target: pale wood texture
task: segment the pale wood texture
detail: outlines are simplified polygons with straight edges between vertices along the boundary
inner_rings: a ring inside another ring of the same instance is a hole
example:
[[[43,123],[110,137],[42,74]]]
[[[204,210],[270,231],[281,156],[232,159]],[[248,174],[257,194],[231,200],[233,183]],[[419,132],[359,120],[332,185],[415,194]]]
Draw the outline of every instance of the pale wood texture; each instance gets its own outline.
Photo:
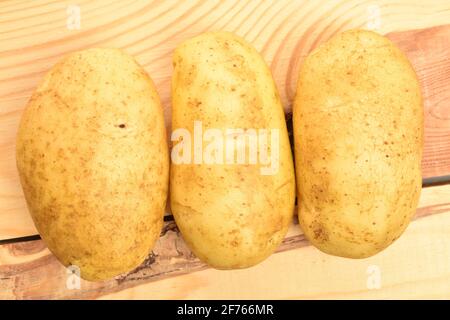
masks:
[[[294,1],[288,0],[266,1],[223,1],[78,1],[81,11],[81,29],[69,30],[66,25],[68,17],[66,11],[71,1],[4,1],[0,3],[0,240],[31,235],[37,233],[27,210],[16,171],[14,146],[15,136],[21,113],[33,90],[46,71],[65,54],[74,50],[97,46],[122,48],[137,58],[154,80],[164,105],[166,120],[170,119],[170,98],[171,54],[177,44],[187,38],[208,30],[228,30],[244,37],[260,51],[270,66],[281,95],[286,111],[290,111],[299,64],[308,52],[337,32],[352,28],[372,28],[384,34],[394,31],[418,29],[450,23],[450,2],[445,0],[423,1],[415,0],[387,1],[342,0],[336,1]],[[450,64],[449,55],[450,49],[449,32],[448,28],[428,29],[425,33],[390,34],[391,38],[406,50],[419,74],[424,90],[426,105],[426,144],[424,158],[424,177],[450,174],[450,116],[449,112]]]
[[[204,298],[219,299],[450,299],[450,260],[448,254],[450,247],[450,238],[448,232],[450,225],[450,212],[412,222],[405,235],[385,251],[371,258],[362,260],[351,260],[330,256],[317,251],[314,247],[309,246],[274,254],[258,266],[248,269],[230,272],[210,269],[135,287],[99,297],[103,299],[200,299]],[[381,282],[380,288],[368,289],[367,282],[374,267],[378,270]]]
[[[422,165],[424,177],[446,175],[450,173],[450,53],[450,26],[425,29],[418,32],[416,31],[393,33],[388,34],[388,37],[396,43],[407,55],[414,66],[419,78],[424,98],[425,120],[425,143],[423,163]]]
[[[97,283],[82,281],[80,289],[70,290],[66,287],[68,272],[47,249],[41,240],[0,245],[0,299],[96,298],[106,295],[111,298],[265,298],[336,297],[340,294],[367,297],[378,293],[368,291],[366,268],[371,265],[377,265],[382,273],[382,285],[386,297],[397,295],[404,297],[413,296],[437,296],[450,295],[450,238],[447,233],[450,228],[450,184],[423,189],[415,220],[400,239],[386,250],[372,258],[361,260],[345,259],[326,255],[311,247],[297,225],[292,225],[283,243],[276,254],[261,264],[246,270],[224,271],[207,270],[180,277],[171,278],[207,268],[187,248],[173,222],[166,223],[161,237],[152,253],[142,265],[128,274],[109,281]],[[379,297],[384,296],[380,290]]]
[[[122,48],[137,58],[154,80],[164,105],[166,120],[170,119],[170,100],[171,52],[180,41],[207,30],[228,30],[244,37],[260,51],[270,66],[281,95],[285,111],[289,113],[299,66],[307,53],[336,33],[351,28],[370,28],[387,35],[407,53],[420,78],[425,100],[426,141],[423,166],[424,177],[450,175],[450,27],[444,25],[450,23],[450,2],[446,0],[422,1],[418,0],[378,1],[352,0],[318,1],[298,0],[256,1],[220,0],[202,1],[78,1],[81,11],[81,30],[69,30],[66,26],[68,5],[73,1],[0,1],[0,240],[37,234],[27,211],[16,172],[14,154],[14,141],[20,115],[31,93],[46,71],[65,54],[74,50],[97,46]],[[234,271],[220,271],[209,269],[195,258],[185,245],[173,222],[167,222],[157,246],[142,266],[129,274],[107,282],[97,283],[81,282],[80,290],[67,290],[66,283],[68,274],[40,240],[0,245],[0,299],[61,298],[360,298],[450,298],[450,185],[424,188],[416,218],[401,238],[385,251],[369,259],[351,260],[325,255],[308,244],[297,225],[293,224],[278,252],[256,267]],[[367,287],[369,266],[375,266],[380,271],[381,289],[371,290]]]

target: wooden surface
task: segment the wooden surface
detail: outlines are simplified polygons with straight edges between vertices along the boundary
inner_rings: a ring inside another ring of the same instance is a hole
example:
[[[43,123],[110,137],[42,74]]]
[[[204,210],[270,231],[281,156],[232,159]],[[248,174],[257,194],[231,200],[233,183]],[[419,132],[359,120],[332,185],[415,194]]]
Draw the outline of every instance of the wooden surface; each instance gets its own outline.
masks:
[[[435,299],[450,299],[450,266],[448,255],[450,244],[448,233],[450,226],[450,214],[446,213],[413,222],[404,236],[389,249],[372,258],[352,261],[323,254],[312,247],[308,246],[275,254],[261,264],[250,269],[228,272],[211,269],[141,285],[110,294],[101,295],[100,299],[137,299],[141,298],[168,299],[199,299],[207,297],[213,299],[418,299],[422,298]],[[380,272],[381,287],[377,289],[368,289],[369,274],[374,268]]]
[[[370,296],[370,292],[354,292],[357,288],[367,290],[367,268],[372,265],[377,265],[381,272],[382,287],[387,295],[401,293],[404,298],[414,294],[418,296],[427,293],[419,291],[413,293],[402,290],[415,284],[404,283],[405,279],[416,282],[423,286],[428,285],[429,280],[439,282],[439,286],[433,288],[432,293],[438,295],[445,293],[450,297],[450,238],[448,234],[450,227],[450,184],[423,189],[415,220],[409,230],[395,243],[380,254],[368,259],[354,260],[328,256],[311,247],[303,235],[297,224],[292,225],[283,243],[276,254],[260,265],[246,270],[228,271],[211,270],[186,276],[174,277],[206,269],[205,265],[195,258],[186,246],[173,222],[166,222],[161,237],[152,253],[143,264],[134,271],[128,274],[109,281],[97,283],[82,281],[79,290],[68,290],[66,286],[68,275],[67,271],[48,250],[42,240],[7,244],[0,246],[0,299],[96,298],[106,296],[121,298],[143,297],[154,298],[199,298],[203,297],[222,298],[265,298],[313,298],[315,293],[324,293],[324,297],[337,297],[340,290],[353,295]],[[281,286],[276,280],[282,277],[287,287]],[[177,287],[172,290],[161,290],[168,285]],[[355,267],[360,273],[355,280]],[[390,288],[400,284],[403,289]],[[225,279],[234,279],[230,283]],[[335,265],[340,267],[334,270]],[[339,276],[342,271],[343,277]]]
[[[180,41],[207,30],[228,30],[244,37],[260,51],[270,66],[281,95],[285,111],[289,113],[299,65],[308,52],[337,32],[356,27],[370,28],[389,36],[409,57],[420,78],[425,100],[425,144],[423,170],[424,178],[450,175],[450,25],[450,4],[448,0],[424,1],[283,1],[79,1],[81,28],[77,30],[67,28],[67,9],[72,1],[0,1],[0,240],[35,235],[36,231],[27,211],[16,172],[14,154],[14,141],[20,115],[32,91],[47,70],[66,53],[93,46],[122,48],[137,58],[154,80],[164,105],[166,121],[170,120],[170,98],[171,52]],[[450,185],[424,188],[416,219],[401,238],[394,245],[375,257],[357,261],[333,257],[321,253],[307,243],[297,225],[293,225],[279,252],[254,268],[236,271],[220,271],[208,269],[191,254],[180,237],[173,222],[167,222],[162,236],[154,252],[140,268],[126,276],[102,283],[82,282],[80,290],[67,290],[66,283],[68,274],[48,251],[42,241],[21,241],[0,245],[0,298],[304,298],[385,298],[450,297]],[[374,266],[381,273],[381,288],[372,290],[367,287],[368,273]]]
[[[0,4],[0,240],[37,234],[27,211],[15,167],[14,146],[16,132],[21,113],[34,88],[47,70],[66,53],[93,46],[119,47],[134,55],[152,77],[161,96],[167,121],[170,117],[170,97],[171,55],[173,50],[180,41],[204,31],[222,29],[235,32],[248,40],[259,50],[270,65],[286,110],[290,110],[299,64],[308,52],[337,32],[354,27],[372,27],[382,33],[436,26],[450,23],[450,1],[444,1],[404,1],[335,1],[114,1],[80,1],[81,25],[79,30],[69,30],[66,25],[67,19],[66,9],[71,2],[45,1],[38,2],[6,1]],[[450,48],[448,28],[429,29],[426,33],[399,33],[390,35],[410,56],[423,84],[426,106],[426,144],[423,164],[425,177],[444,175],[450,173],[450,112],[447,107],[450,99]],[[377,11],[381,17],[376,21]]]

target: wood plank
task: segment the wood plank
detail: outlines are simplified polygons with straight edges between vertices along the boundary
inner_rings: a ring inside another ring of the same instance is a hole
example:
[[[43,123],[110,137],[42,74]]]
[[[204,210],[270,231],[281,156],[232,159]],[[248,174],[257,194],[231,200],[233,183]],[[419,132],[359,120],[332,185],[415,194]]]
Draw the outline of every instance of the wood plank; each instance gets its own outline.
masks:
[[[388,37],[393,41],[405,52],[412,63],[419,77],[424,98],[425,120],[425,142],[422,168],[424,177],[428,177],[446,175],[450,173],[450,60],[450,27],[441,28],[437,27],[422,30],[388,34]],[[433,61],[431,64],[427,61]]]
[[[140,267],[126,275],[108,281],[95,283],[81,280],[80,289],[72,290],[67,289],[68,272],[47,249],[41,240],[0,245],[0,299],[39,299],[62,298],[96,298],[144,284],[206,269],[206,266],[197,259],[186,246],[173,222],[167,222],[161,236],[154,250]],[[297,225],[292,225],[287,236],[277,251],[282,252],[300,248],[311,248],[294,251],[298,258],[293,259],[309,266],[306,272],[313,273],[318,277],[313,264],[318,264],[325,274],[332,272],[332,266],[338,264],[349,277],[354,267],[374,262],[387,264],[394,269],[395,262],[414,265],[409,274],[413,279],[421,279],[420,274],[424,262],[420,258],[426,253],[429,265],[440,264],[436,267],[447,276],[450,271],[448,255],[450,247],[448,232],[450,225],[450,185],[430,187],[423,190],[414,223],[396,243],[375,257],[359,261],[328,256],[311,247]],[[253,270],[258,274],[280,272],[281,266],[272,271],[272,261],[285,258],[271,258],[267,262],[247,270],[220,272],[220,274],[235,274],[240,280],[240,274],[250,274]],[[149,298],[154,292],[159,292],[159,297],[171,298],[189,296],[191,285],[185,285],[182,296],[179,290],[165,292],[151,290],[147,287],[133,291],[125,291],[124,295],[142,294],[149,291]],[[213,291],[214,284],[201,282],[193,287],[206,286],[200,297],[207,297],[208,291],[211,298],[220,293]],[[176,281],[163,282],[161,286],[185,283],[197,278],[193,276]],[[323,282],[319,282],[321,287],[320,293],[326,294],[325,286],[331,282],[325,277]],[[205,279],[220,277],[218,272],[207,271]],[[317,290],[313,281],[302,290]],[[229,286],[228,289],[237,296],[236,287]],[[290,261],[291,266],[286,266],[288,272],[295,270]],[[421,221],[433,218],[431,223],[423,222],[423,228]],[[338,286],[342,283],[338,278],[333,285]],[[271,279],[268,275],[258,279]],[[290,253],[282,257],[294,257]],[[407,271],[398,269],[397,274]],[[421,231],[417,237],[417,227]],[[257,295],[258,290],[250,291]],[[429,266],[426,272],[432,272]],[[276,298],[274,290],[268,290],[272,292]],[[295,292],[305,292],[299,289]],[[282,274],[289,274],[285,270]]]
[[[330,256],[317,251],[314,247],[308,246],[276,254],[254,268],[235,271],[222,271],[209,269],[134,287],[110,294],[100,296],[99,299],[450,299],[450,260],[448,256],[450,249],[450,238],[447,233],[450,228],[450,212],[441,214],[414,221],[403,236],[387,250],[369,259],[351,260]],[[378,277],[380,281],[380,289],[374,285]]]
[[[270,65],[286,111],[290,111],[299,64],[308,52],[337,32],[352,28],[370,27],[384,34],[394,31],[423,28],[450,23],[450,3],[445,0],[427,1],[426,5],[420,0],[378,1],[352,0],[312,1],[299,0],[255,1],[250,0],[204,1],[114,1],[107,4],[103,1],[78,1],[81,12],[81,30],[69,30],[66,26],[67,17],[66,10],[71,1],[53,2],[43,0],[30,2],[1,2],[0,10],[0,239],[28,236],[37,232],[27,211],[15,166],[15,135],[22,110],[33,90],[46,71],[65,54],[72,51],[95,46],[103,46],[123,48],[137,58],[154,80],[165,108],[166,121],[170,120],[170,97],[171,55],[174,48],[180,41],[204,31],[221,29],[235,32],[254,44]],[[425,177],[450,174],[450,109],[449,104],[450,69],[448,31],[450,27],[441,27],[425,31],[388,34],[408,52],[425,88],[426,112],[426,141],[423,172]]]

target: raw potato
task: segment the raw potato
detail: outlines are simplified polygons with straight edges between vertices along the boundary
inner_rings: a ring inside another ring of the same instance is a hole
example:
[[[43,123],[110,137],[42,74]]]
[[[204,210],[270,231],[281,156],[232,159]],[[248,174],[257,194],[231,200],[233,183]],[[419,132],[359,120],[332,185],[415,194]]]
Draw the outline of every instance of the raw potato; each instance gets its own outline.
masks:
[[[243,268],[255,265],[270,255],[282,241],[292,220],[295,200],[295,174],[283,109],[269,69],[257,51],[242,39],[230,33],[218,32],[204,34],[188,40],[177,48],[174,55],[174,73],[172,81],[173,113],[171,129],[186,128],[193,137],[194,121],[202,121],[203,131],[213,128],[220,129],[222,133],[229,128],[279,129],[279,171],[273,175],[261,175],[261,164],[171,164],[171,207],[178,226],[185,240],[196,255],[210,266],[221,269]]]
[[[403,233],[414,214],[417,206],[421,189],[421,163],[423,143],[423,109],[419,84],[415,73],[405,55],[386,38],[370,31],[354,30],[339,34],[309,55],[301,68],[295,100],[293,117],[300,225],[306,236],[314,245],[324,252],[343,257],[360,258],[372,256],[388,246]]]
[[[82,278],[89,280],[104,280],[134,269],[147,257],[160,233],[168,188],[168,148],[161,104],[151,79],[132,57],[116,49],[91,49],[70,54],[53,67],[35,91],[22,117],[17,139],[17,165],[28,206],[39,233],[49,248],[65,266],[74,265],[80,268]]]

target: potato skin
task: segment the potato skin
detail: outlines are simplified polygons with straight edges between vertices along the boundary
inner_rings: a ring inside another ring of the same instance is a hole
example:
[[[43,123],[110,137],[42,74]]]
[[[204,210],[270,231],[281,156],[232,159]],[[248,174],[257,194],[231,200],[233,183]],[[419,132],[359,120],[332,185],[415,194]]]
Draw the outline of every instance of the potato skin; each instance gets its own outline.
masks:
[[[80,268],[82,278],[93,281],[108,279],[137,267],[149,253],[160,234],[168,189],[168,171],[169,167],[168,148],[161,104],[151,79],[132,57],[117,49],[90,49],[70,54],[52,68],[32,96],[23,114],[17,138],[17,165],[27,204],[38,231],[48,247],[65,266],[75,265]]]
[[[423,144],[423,107],[419,84],[415,72],[404,54],[386,38],[370,31],[353,30],[339,34],[310,54],[301,67],[293,112],[296,171],[299,203],[298,211],[300,226],[314,246],[327,253],[350,258],[365,258],[375,254],[388,246],[402,234],[415,213],[421,189],[421,163]]]
[[[260,164],[171,164],[170,192],[171,208],[178,226],[187,244],[200,259],[215,268],[222,269],[246,268],[255,265],[271,254],[282,241],[292,220],[295,200],[295,178],[293,163],[282,105],[269,69],[258,52],[241,38],[226,32],[208,32],[181,43],[174,53],[174,73],[172,81],[172,95],[173,101],[172,130],[185,127],[193,135],[193,121],[202,121],[204,131],[211,128],[223,130],[230,128],[279,129],[280,135],[279,160],[279,171],[273,175],[260,175]]]

